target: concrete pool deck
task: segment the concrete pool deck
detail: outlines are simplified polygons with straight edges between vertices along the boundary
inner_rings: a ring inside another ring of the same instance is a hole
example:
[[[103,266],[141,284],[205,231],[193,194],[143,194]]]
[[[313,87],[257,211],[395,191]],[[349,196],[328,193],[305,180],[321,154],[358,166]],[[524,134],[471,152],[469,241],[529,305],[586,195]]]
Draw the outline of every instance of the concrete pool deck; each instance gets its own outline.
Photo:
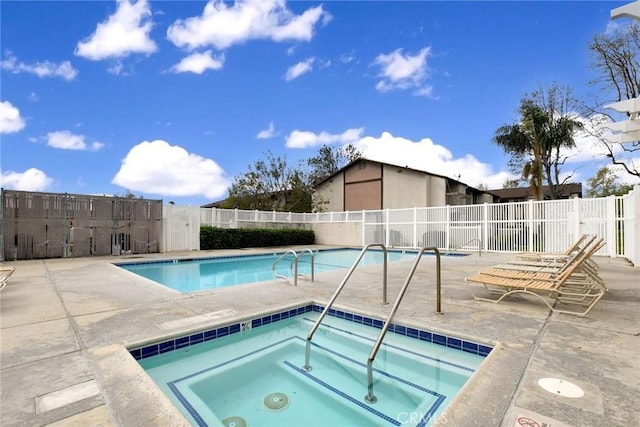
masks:
[[[258,316],[262,313],[313,302],[325,304],[345,275],[345,270],[318,274],[314,283],[301,279],[296,287],[279,280],[185,294],[181,294],[112,265],[117,262],[259,253],[284,250],[274,248],[107,257],[6,262],[18,268],[0,294],[0,426],[180,426],[189,424],[128,353],[126,348],[195,330]],[[508,254],[488,254],[442,258],[442,314],[435,314],[435,257],[424,256],[393,321],[494,345],[494,349],[436,425],[459,426],[534,426],[563,427],[640,426],[640,270],[623,259],[597,257],[599,272],[610,290],[585,318],[552,312],[539,300],[528,296],[514,297],[497,304],[474,301],[463,279],[483,268],[514,258]],[[359,267],[337,300],[335,307],[385,318],[413,261],[389,263],[388,305],[382,305],[381,266]],[[578,385],[585,393],[582,398],[569,398],[543,390],[536,382],[545,377],[556,378]]]

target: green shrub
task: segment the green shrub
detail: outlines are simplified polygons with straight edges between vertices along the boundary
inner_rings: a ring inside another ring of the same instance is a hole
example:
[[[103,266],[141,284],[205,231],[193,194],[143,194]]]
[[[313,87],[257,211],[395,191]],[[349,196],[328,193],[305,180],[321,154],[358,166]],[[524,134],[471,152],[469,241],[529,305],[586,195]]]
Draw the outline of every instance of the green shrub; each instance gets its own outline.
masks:
[[[228,229],[209,226],[202,226],[200,232],[200,246],[201,250],[219,249],[232,249],[254,247],[284,246],[293,245],[303,245],[314,244],[315,240],[314,232],[310,230],[288,229]]]

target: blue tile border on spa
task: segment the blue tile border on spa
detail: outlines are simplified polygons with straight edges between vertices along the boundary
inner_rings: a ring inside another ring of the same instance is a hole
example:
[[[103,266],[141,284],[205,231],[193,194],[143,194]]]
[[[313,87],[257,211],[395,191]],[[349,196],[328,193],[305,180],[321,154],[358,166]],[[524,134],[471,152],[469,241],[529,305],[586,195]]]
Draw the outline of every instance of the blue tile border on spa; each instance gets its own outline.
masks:
[[[260,317],[249,320],[244,320],[240,322],[190,334],[152,344],[129,349],[130,354],[137,360],[143,359],[204,342],[219,338],[245,330],[251,321],[251,328],[258,327],[312,311],[319,312],[324,311],[324,306],[317,304],[309,304],[307,305]],[[485,357],[490,353],[493,348],[482,344],[403,325],[391,323],[388,331],[420,340]],[[384,323],[382,320],[331,308],[328,315],[381,329]]]

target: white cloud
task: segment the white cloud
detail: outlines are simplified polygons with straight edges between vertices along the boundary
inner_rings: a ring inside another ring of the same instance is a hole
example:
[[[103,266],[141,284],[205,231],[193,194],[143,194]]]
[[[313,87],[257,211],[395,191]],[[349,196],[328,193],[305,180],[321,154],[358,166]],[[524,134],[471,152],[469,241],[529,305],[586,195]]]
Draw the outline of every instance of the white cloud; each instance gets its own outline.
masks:
[[[342,63],[346,64],[356,60],[355,51],[352,49],[350,52],[344,53],[340,55],[339,60]]]
[[[274,122],[272,121],[271,121],[267,129],[263,130],[258,133],[256,138],[259,139],[267,139],[272,138],[276,135]]]
[[[570,178],[570,182],[578,182],[582,179],[585,190],[587,186],[586,180],[594,176],[600,168],[606,166],[616,173],[618,183],[629,184],[639,183],[637,178],[628,173],[620,166],[614,165],[608,157],[609,152],[600,138],[616,137],[607,126],[612,123],[611,117],[601,114],[596,114],[589,117],[575,115],[575,119],[584,124],[586,130],[577,132],[574,137],[575,147],[571,148],[562,148],[560,153],[561,159],[567,158],[561,169],[563,176],[573,174]],[[628,165],[635,168],[640,168],[640,158],[633,158],[633,153],[624,151],[621,144],[611,144],[611,148],[617,160],[623,161]]]
[[[211,50],[200,53],[194,53],[182,59],[178,64],[174,65],[170,70],[176,73],[189,72],[200,74],[209,69],[218,70],[223,67],[225,59],[224,52],[216,57],[213,56]]]
[[[627,172],[621,165],[617,165],[609,164],[610,169],[613,170],[616,175],[617,179],[616,181],[620,184],[635,185],[640,185],[640,180],[639,182],[638,177]],[[633,157],[627,158],[626,163],[630,169],[634,170],[640,170],[640,156]]]
[[[142,141],[132,148],[122,162],[120,169],[111,182],[132,191],[157,194],[164,196],[192,196],[201,195],[208,198],[216,198],[222,196],[226,191],[230,183],[221,167],[214,161],[189,152],[179,146],[173,146],[164,140]]]
[[[616,32],[624,29],[625,25],[621,22],[620,21],[608,20],[605,32],[606,35],[612,35]]]
[[[591,162],[595,159],[603,159],[607,156],[607,151],[603,143],[595,136],[584,133],[579,133],[574,139],[576,146],[573,148],[565,148],[561,149],[561,157],[567,158],[565,164],[578,164],[587,162]]]
[[[153,27],[151,19],[151,10],[147,0],[142,0],[132,3],[128,0],[117,0],[117,7],[116,12],[107,18],[104,22],[98,23],[95,32],[87,39],[77,43],[75,54],[90,60],[101,60],[111,58],[122,58],[134,53],[147,54],[154,53],[157,49],[155,42],[149,38],[149,34]]]
[[[51,147],[60,149],[84,151],[88,150],[92,151],[96,151],[104,147],[104,144],[97,141],[92,142],[90,145],[85,142],[85,136],[74,134],[68,131],[55,131],[47,134],[47,145],[51,146]]]
[[[30,168],[23,172],[8,171],[1,174],[0,179],[0,186],[4,188],[20,191],[44,191],[53,183],[53,179],[49,177],[41,170],[34,168]]]
[[[312,65],[315,59],[315,58],[311,57],[292,66],[287,69],[285,76],[285,81],[290,81],[312,70]]]
[[[112,74],[117,75],[126,75],[129,73],[123,73],[124,65],[121,60],[115,60],[112,65],[107,68],[107,71]]]
[[[286,146],[289,148],[305,148],[323,145],[328,145],[336,143],[340,143],[345,145],[356,142],[362,138],[363,128],[353,128],[347,130],[341,134],[330,134],[324,131],[318,134],[312,132],[295,130],[294,129],[286,139]]]
[[[455,179],[477,188],[481,183],[490,188],[501,188],[505,180],[514,178],[511,174],[505,171],[495,172],[491,165],[482,162],[469,153],[457,159],[446,147],[432,143],[432,139],[426,138],[417,141],[395,136],[388,132],[383,132],[379,137],[365,136],[352,144],[363,153],[363,157],[372,160],[428,172]]]
[[[378,76],[382,78],[376,85],[376,89],[382,92],[413,89],[416,96],[432,96],[433,86],[425,84],[428,76],[427,58],[430,53],[430,47],[425,47],[415,55],[408,54],[404,55],[402,49],[398,49],[388,54],[381,54],[376,57],[373,64],[380,67],[380,72]]]
[[[277,42],[288,41],[310,41],[314,34],[314,28],[319,22],[326,23],[328,13],[323,10],[322,6],[317,6],[306,10],[300,15],[296,15],[287,8],[285,0],[255,0],[237,1],[231,6],[220,0],[210,0],[206,5],[201,16],[191,17],[175,21],[167,30],[167,38],[177,46],[193,50],[201,47],[212,46],[220,50],[251,40],[262,39],[269,39]]]
[[[443,146],[434,144],[428,137],[415,142],[405,138],[393,136],[390,132],[383,132],[380,137],[363,136],[364,128],[352,128],[340,134],[331,134],[324,131],[317,134],[312,132],[295,130],[286,138],[286,146],[290,148],[304,148],[337,143],[343,145],[352,144],[361,151],[365,157],[374,160],[408,167],[458,179],[473,186],[484,183],[491,188],[501,188],[506,178],[513,179],[512,175],[507,172],[494,173],[491,169],[491,165],[483,163],[470,154],[456,160],[450,151]]]
[[[16,74],[25,72],[36,75],[39,77],[60,77],[68,81],[73,80],[78,74],[78,70],[73,67],[69,61],[64,61],[60,63],[55,63],[48,61],[37,62],[33,64],[26,64],[17,60],[18,59],[9,52],[8,51],[6,59],[0,61],[0,67],[12,73]]]
[[[0,104],[0,134],[14,133],[22,130],[25,126],[25,120],[21,117],[19,109],[15,107],[8,101],[2,101]]]

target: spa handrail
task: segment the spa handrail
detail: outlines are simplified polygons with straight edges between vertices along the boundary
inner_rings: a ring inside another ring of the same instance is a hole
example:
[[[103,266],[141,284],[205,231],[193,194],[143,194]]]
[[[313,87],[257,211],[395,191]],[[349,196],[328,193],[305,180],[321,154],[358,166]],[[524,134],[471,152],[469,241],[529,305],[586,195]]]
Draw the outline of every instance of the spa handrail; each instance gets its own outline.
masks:
[[[453,249],[447,252],[454,252],[464,246],[474,241],[478,241],[479,245],[478,246],[479,257],[481,257],[482,247],[482,241],[481,239],[476,237],[477,238],[473,238],[465,242]]]
[[[419,252],[408,274],[397,298],[393,305],[384,325],[372,349],[367,362],[367,375],[368,393],[365,397],[365,401],[369,403],[375,403],[377,400],[373,393],[373,370],[372,365],[383,340],[388,330],[392,320],[398,308],[411,281],[424,252],[430,250],[435,251],[436,255],[436,313],[441,314],[441,266],[440,253],[437,247],[423,247]]]
[[[302,369],[309,372],[312,368],[310,365],[310,348],[312,338],[320,324],[334,303],[340,293],[351,276],[368,249],[374,246],[378,246],[382,248],[384,254],[383,269],[383,304],[387,304],[387,249],[385,245],[380,243],[374,243],[364,246],[358,257],[342,281],[325,307],[321,314],[312,327],[306,339],[305,359],[305,363]]]
[[[299,259],[304,253],[309,252],[311,255],[311,281],[314,282],[314,254],[312,250],[308,248],[306,248],[299,254],[292,250],[288,250],[273,262],[272,267],[272,271],[275,277],[284,279],[285,281],[289,282],[287,277],[276,272],[276,266],[278,262],[285,258],[288,254],[293,254],[294,258],[291,263],[290,270],[294,276],[294,286],[297,286],[298,272],[298,263]]]

